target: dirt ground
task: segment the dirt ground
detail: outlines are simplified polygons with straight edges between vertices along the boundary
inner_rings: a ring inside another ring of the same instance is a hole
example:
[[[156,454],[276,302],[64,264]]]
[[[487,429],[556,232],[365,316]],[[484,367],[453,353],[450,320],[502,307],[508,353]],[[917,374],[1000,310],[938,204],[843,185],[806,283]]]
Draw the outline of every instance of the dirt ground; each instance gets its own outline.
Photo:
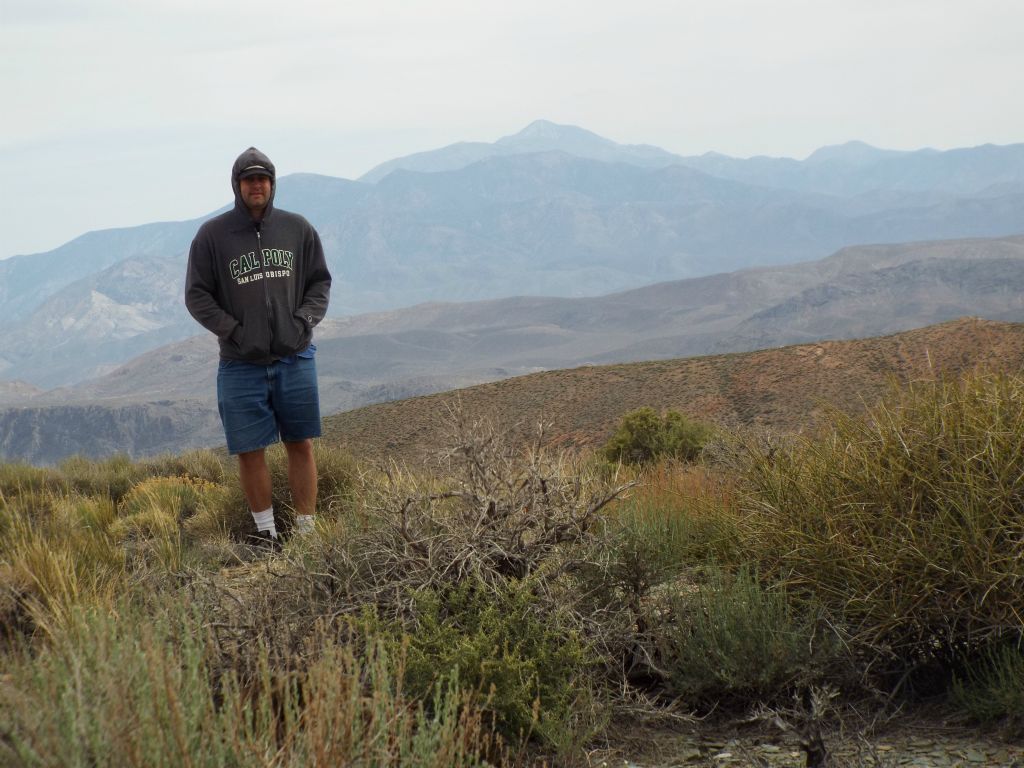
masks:
[[[828,768],[894,768],[905,766],[940,768],[1024,768],[1024,740],[1010,740],[997,733],[918,717],[895,720],[873,728],[867,733],[837,727],[821,732],[829,761],[822,764]],[[757,768],[793,768],[807,766],[807,756],[796,735],[762,723],[752,726],[728,728],[708,728],[705,724],[695,723],[669,727],[638,727],[622,730],[622,746],[591,754],[590,765],[596,768],[675,768],[680,767],[725,768],[753,766]]]

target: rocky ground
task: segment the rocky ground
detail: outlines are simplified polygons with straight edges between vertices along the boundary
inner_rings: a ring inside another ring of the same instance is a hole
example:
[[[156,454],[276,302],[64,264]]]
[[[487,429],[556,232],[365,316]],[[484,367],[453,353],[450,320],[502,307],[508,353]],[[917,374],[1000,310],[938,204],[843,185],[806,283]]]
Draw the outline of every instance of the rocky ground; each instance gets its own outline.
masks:
[[[904,766],[919,768],[1024,768],[1024,740],[1010,740],[996,733],[930,721],[906,719],[875,728],[868,736],[837,728],[822,733],[827,755],[826,763],[809,762],[797,736],[768,726],[708,731],[698,724],[671,729],[637,729],[625,738],[628,746],[606,753],[592,755],[591,766],[603,768],[731,768],[737,766],[760,768],[794,768],[817,764],[822,768],[896,768]]]

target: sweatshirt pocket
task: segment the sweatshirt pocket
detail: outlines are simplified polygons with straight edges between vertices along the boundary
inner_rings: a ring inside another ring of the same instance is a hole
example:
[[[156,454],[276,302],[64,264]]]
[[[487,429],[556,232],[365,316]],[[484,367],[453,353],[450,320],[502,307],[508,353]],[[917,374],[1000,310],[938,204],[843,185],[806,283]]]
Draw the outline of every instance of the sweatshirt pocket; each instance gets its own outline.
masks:
[[[239,324],[229,338],[230,344],[235,348],[240,359],[255,359],[265,356],[265,351],[262,349],[256,334],[252,333],[248,326],[244,324]]]
[[[302,320],[289,314],[278,326],[271,350],[275,356],[286,357],[304,349],[309,343],[313,333]]]

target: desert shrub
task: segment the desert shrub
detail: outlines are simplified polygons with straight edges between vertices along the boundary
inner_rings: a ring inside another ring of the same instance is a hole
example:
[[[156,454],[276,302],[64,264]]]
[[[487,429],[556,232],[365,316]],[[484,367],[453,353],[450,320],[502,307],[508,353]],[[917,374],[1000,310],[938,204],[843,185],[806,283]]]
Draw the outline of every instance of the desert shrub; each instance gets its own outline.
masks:
[[[874,670],[888,670],[896,680],[911,672],[945,668],[951,659],[983,647],[999,637],[1019,638],[1024,607],[1019,585],[1024,577],[1024,561],[1018,555],[1024,524],[1024,383],[1018,378],[974,372],[960,380],[925,381],[891,393],[889,399],[860,417],[835,413],[825,434],[799,439],[779,450],[756,452],[745,476],[745,538],[769,579],[786,581],[792,593],[821,604],[850,632],[854,644]]]
[[[422,476],[394,466],[363,476],[359,506],[341,528],[333,528],[309,556],[308,571],[319,575],[314,591],[330,614],[356,616],[368,608],[393,638],[409,637],[409,685],[420,691],[441,672],[457,669],[461,684],[489,698],[497,729],[511,738],[525,731],[535,742],[558,752],[587,737],[601,720],[597,704],[573,711],[573,702],[590,698],[595,656],[580,639],[586,628],[596,626],[579,612],[580,594],[571,588],[571,576],[596,536],[602,535],[602,510],[620,493],[588,473],[582,462],[540,448],[541,440],[524,448],[487,421],[468,421],[457,428],[439,475]]]
[[[809,685],[822,675],[826,665],[837,660],[838,643],[834,636],[817,626],[817,617],[797,610],[782,589],[766,587],[754,572],[744,567],[733,574],[709,565],[701,583],[682,583],[664,597],[665,612],[661,614],[663,624],[657,633],[661,664],[667,673],[667,681],[674,694],[691,704],[706,707],[741,703],[777,701],[795,688]],[[834,666],[828,673],[834,677],[839,676]]]
[[[987,649],[976,660],[955,676],[951,693],[952,702],[977,721],[985,725],[1004,724],[1016,736],[1024,735],[1024,651],[1017,644],[1006,644]]]
[[[107,612],[77,612],[65,630],[35,656],[22,655],[8,667],[9,683],[0,687],[0,762],[6,765],[178,766],[277,765],[478,766],[495,745],[478,711],[452,680],[442,680],[429,692],[433,710],[428,718],[421,704],[404,695],[401,685],[401,660],[390,657],[379,644],[359,653],[346,646],[323,644],[300,666],[284,673],[271,665],[265,646],[250,647],[259,674],[245,679],[208,656],[207,636],[200,618],[179,608],[154,616],[123,605],[117,617]]]
[[[703,533],[694,529],[693,520],[682,510],[672,507],[642,505],[636,500],[630,499],[617,506],[608,523],[608,541],[601,544],[609,556],[603,561],[605,571],[604,578],[608,586],[620,591],[636,613],[652,589],[675,578],[694,563],[694,551],[704,548],[695,540],[705,540]],[[589,573],[595,582],[601,578]]]
[[[508,433],[486,422],[465,425],[445,459],[443,475],[424,477],[391,466],[378,476],[368,477],[361,490],[362,537],[358,548],[336,539],[324,551],[326,574],[336,572],[350,590],[367,589],[370,594],[387,593],[386,610],[401,604],[403,597],[425,587],[445,587],[470,580],[494,587],[530,577],[555,578],[562,570],[574,547],[590,540],[601,519],[601,511],[623,491],[624,487],[612,488],[587,473],[581,461],[542,449],[539,441],[525,448],[508,439]],[[396,601],[389,597],[395,591],[401,595]]]
[[[588,635],[606,667],[606,673],[621,686],[645,689],[662,687],[666,675],[657,660],[659,635],[666,627],[664,598],[710,562],[739,562],[744,558],[730,481],[709,468],[665,459],[653,466],[623,474],[635,476],[635,487],[608,507],[599,532],[588,541],[586,554],[572,563],[565,588],[572,596],[566,598],[593,628]]]
[[[642,599],[649,588],[673,579],[686,570],[710,561],[736,562],[741,559],[739,531],[726,484],[707,470],[674,462],[663,462],[642,474],[628,497],[620,500],[608,511],[607,530],[612,575],[631,593]]]
[[[543,743],[563,746],[584,744],[602,723],[603,714],[592,696],[595,658],[574,630],[559,627],[556,619],[531,590],[528,582],[506,584],[497,590],[472,581],[467,581],[445,590],[424,589],[415,596],[416,613],[408,639],[407,685],[413,695],[425,695],[440,680],[457,674],[461,684],[484,697],[496,725],[509,741],[517,742],[530,735],[538,736]]]
[[[644,407],[626,414],[622,419],[614,434],[602,448],[601,453],[608,461],[635,464],[649,464],[663,457],[669,457],[681,460],[695,460],[713,433],[709,426],[697,421],[689,419],[676,411],[670,409],[662,418],[652,408]]]
[[[423,698],[408,695],[403,688],[403,658],[390,656],[381,643],[374,643],[359,656],[348,646],[331,646],[305,675],[302,686],[295,689],[305,701],[302,711],[302,738],[295,751],[313,765],[344,765],[417,766],[436,768],[499,765],[507,763],[501,742],[485,724],[485,716],[455,674],[438,679]]]

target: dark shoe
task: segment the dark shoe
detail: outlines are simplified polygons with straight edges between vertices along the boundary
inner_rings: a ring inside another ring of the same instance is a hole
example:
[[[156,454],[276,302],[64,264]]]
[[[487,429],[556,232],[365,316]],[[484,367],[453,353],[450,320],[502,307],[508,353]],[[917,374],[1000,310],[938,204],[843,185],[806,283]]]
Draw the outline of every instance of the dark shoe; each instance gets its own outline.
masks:
[[[246,536],[246,542],[252,549],[268,553],[281,553],[282,547],[280,540],[266,531],[257,531]]]

